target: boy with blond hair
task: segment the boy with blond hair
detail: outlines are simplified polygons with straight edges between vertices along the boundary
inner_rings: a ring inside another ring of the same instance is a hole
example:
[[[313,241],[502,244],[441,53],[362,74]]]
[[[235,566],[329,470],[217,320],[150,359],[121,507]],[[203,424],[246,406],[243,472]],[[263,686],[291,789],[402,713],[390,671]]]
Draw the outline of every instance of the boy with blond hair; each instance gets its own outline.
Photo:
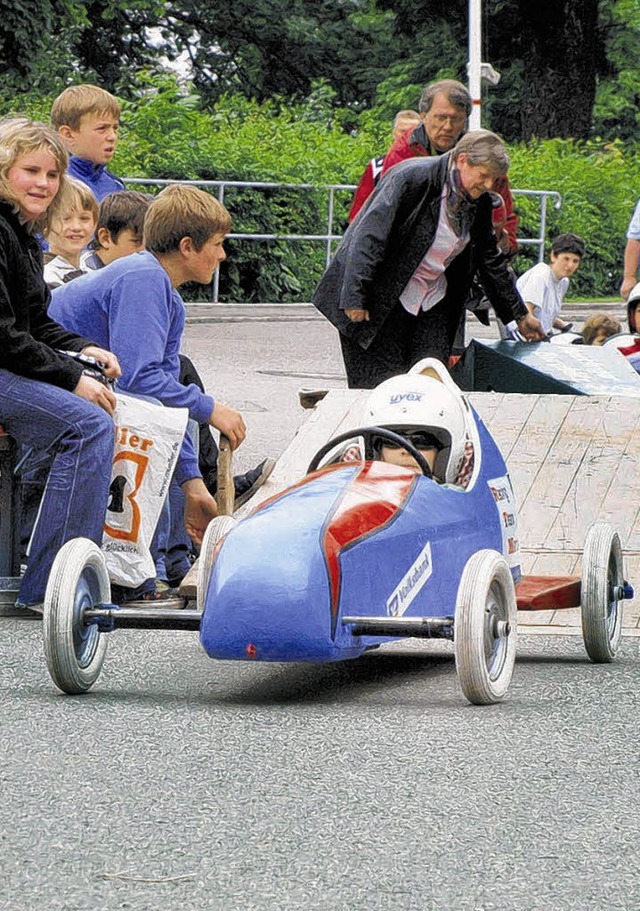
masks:
[[[107,170],[106,166],[114,155],[119,132],[121,108],[116,98],[105,90],[97,86],[82,84],[68,87],[53,102],[50,121],[65,143],[70,154],[68,174],[88,185],[99,202],[109,193],[124,189],[124,184]]]
[[[613,336],[621,333],[621,324],[619,320],[605,313],[598,313],[590,316],[585,320],[582,330],[582,337],[584,345],[602,346],[607,339]]]
[[[93,237],[98,217],[98,203],[90,189],[83,183],[73,178],[68,178],[69,191],[66,197],[64,206],[45,234],[49,249],[44,255],[44,279],[48,286],[52,289],[77,277],[88,270],[81,265],[81,254]]]
[[[49,314],[65,326],[93,326],[95,339],[109,339],[123,366],[119,387],[124,391],[152,397],[168,407],[186,407],[192,420],[210,425],[228,437],[233,449],[241,444],[246,434],[244,419],[239,412],[205,393],[194,384],[182,385],[179,380],[179,354],[185,323],[184,303],[177,289],[186,282],[210,283],[217,267],[227,257],[222,246],[232,222],[226,208],[210,194],[191,186],[173,185],[162,191],[150,204],[144,222],[144,251],[115,260],[106,268],[91,272],[54,290]],[[188,499],[194,498],[205,512],[215,515],[215,504],[203,481],[192,441],[187,436],[173,477]],[[166,568],[169,578],[177,583],[189,569],[188,556],[184,554],[183,564]],[[175,510],[172,501],[172,521]]]
[[[109,338],[124,367],[120,385],[123,390],[154,397],[169,407],[188,407],[192,419],[206,421],[226,435],[234,448],[244,440],[245,426],[240,413],[204,394],[195,386],[180,386],[178,356],[185,323],[184,303],[177,289],[187,281],[209,284],[219,264],[226,258],[223,243],[231,222],[227,209],[210,194],[191,186],[173,185],[165,189],[151,202],[144,221],[144,251],[118,259],[107,268],[90,273],[53,291],[50,314],[64,325],[92,325],[100,338]]]

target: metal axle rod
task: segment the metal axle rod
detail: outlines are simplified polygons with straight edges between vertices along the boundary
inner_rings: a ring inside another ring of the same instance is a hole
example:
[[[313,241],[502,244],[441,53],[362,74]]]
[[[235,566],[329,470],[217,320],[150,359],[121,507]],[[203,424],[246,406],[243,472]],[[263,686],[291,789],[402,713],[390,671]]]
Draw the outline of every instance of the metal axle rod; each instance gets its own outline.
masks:
[[[454,617],[436,618],[412,618],[342,617],[342,625],[351,625],[351,632],[355,635],[365,635],[428,638],[438,638],[453,639]]]
[[[102,632],[110,632],[118,628],[199,631],[202,613],[196,610],[145,608],[123,608],[111,606],[101,608],[89,609],[84,611],[83,617],[86,624],[95,623]]]

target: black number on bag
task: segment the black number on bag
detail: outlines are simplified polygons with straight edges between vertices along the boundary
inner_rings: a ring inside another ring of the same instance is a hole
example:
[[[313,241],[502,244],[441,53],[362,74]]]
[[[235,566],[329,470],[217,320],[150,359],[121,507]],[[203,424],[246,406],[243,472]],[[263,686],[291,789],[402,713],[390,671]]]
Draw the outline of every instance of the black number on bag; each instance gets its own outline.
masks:
[[[124,513],[124,491],[127,481],[125,476],[120,475],[113,479],[109,490],[110,498],[107,506],[107,510],[116,513]]]

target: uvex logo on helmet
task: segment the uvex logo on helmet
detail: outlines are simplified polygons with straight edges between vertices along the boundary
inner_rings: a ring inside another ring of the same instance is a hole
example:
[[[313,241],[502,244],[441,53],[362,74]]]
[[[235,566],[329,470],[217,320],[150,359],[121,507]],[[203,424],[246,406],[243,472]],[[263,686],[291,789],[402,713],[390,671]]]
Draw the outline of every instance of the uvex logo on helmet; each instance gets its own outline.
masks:
[[[398,404],[404,401],[417,402],[422,401],[423,393],[411,392],[406,392],[408,393],[395,394],[390,397],[390,404]]]

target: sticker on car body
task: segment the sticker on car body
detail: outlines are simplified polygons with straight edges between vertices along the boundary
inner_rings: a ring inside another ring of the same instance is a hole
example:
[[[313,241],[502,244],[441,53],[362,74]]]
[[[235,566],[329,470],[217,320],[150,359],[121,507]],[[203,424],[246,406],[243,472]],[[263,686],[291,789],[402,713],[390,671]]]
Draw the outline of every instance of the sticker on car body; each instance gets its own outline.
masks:
[[[509,474],[495,479],[489,479],[487,483],[496,504],[500,521],[503,546],[503,552],[511,567],[519,563],[519,543],[517,509],[516,500]]]
[[[387,612],[391,617],[402,616],[407,610],[432,574],[431,544],[428,542],[386,602]]]

